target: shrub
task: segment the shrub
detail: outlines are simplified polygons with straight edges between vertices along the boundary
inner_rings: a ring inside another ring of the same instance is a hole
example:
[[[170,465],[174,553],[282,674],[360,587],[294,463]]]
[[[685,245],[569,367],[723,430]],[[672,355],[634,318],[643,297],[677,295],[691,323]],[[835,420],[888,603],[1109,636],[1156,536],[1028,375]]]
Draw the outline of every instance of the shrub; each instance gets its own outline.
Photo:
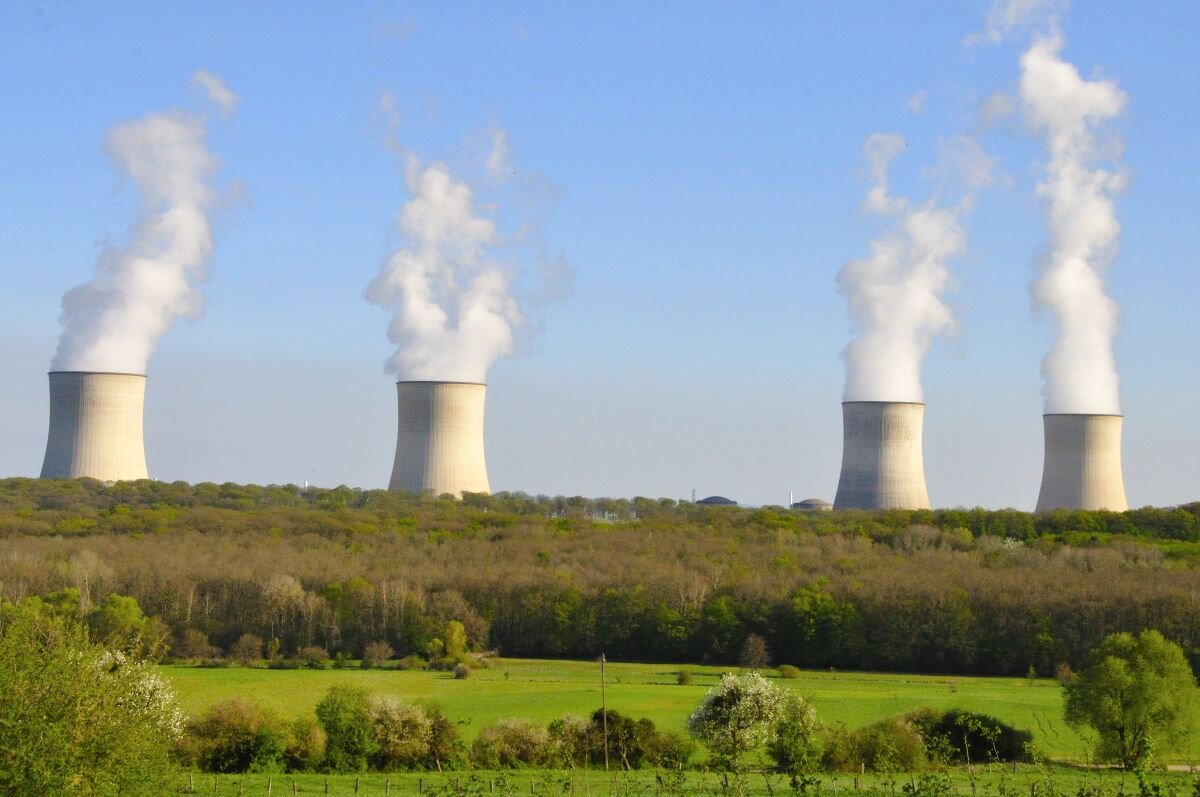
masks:
[[[453,668],[453,674],[455,679],[466,679],[471,675],[472,671],[471,667],[461,661]]]
[[[689,685],[693,683],[693,675],[686,669],[680,669],[677,674],[676,681],[678,685]]]
[[[416,654],[411,654],[402,658],[396,662],[396,669],[401,670],[421,670],[425,669],[429,666],[429,662],[424,658]]]
[[[447,766],[452,766],[458,763],[464,758],[465,750],[455,723],[448,718],[439,704],[431,703],[422,707],[430,722],[430,736],[427,756],[423,763],[427,768],[440,770]]]
[[[256,666],[263,656],[263,640],[257,635],[250,633],[243,633],[235,642],[229,651],[230,657],[247,667]]]
[[[288,726],[284,754],[285,769],[290,772],[316,771],[324,760],[326,748],[326,733],[315,719],[307,717],[300,717],[291,721]]]
[[[768,745],[768,753],[778,768],[789,774],[794,775],[811,772],[820,767],[822,748],[820,735],[821,727],[815,710],[809,701],[795,694],[789,693],[783,701],[780,720]]]
[[[365,669],[384,666],[394,655],[394,651],[388,643],[384,641],[377,641],[366,644],[362,652],[361,666]]]
[[[182,734],[184,722],[170,690],[154,668],[93,645],[82,625],[20,605],[14,610],[0,611],[0,730],[0,793],[17,795],[114,794],[149,797],[169,793],[174,787],[175,768],[170,761],[171,749]]]
[[[332,665],[334,669],[347,669],[353,667],[353,660],[351,659],[349,654],[339,650],[335,655],[333,659]]]
[[[190,723],[182,747],[184,760],[208,772],[232,773],[279,771],[283,766],[287,732],[283,724],[276,716],[258,706],[237,697],[214,704],[204,715]]]
[[[540,766],[545,763],[549,749],[549,735],[546,729],[531,720],[519,718],[508,718],[499,720],[481,729],[471,748],[471,760],[479,767],[492,769]]]
[[[766,741],[779,719],[784,695],[783,691],[755,672],[738,675],[730,673],[723,676],[718,684],[709,691],[700,705],[688,719],[688,728],[692,735],[708,744],[718,766],[738,772],[742,757]]]
[[[781,678],[786,679],[797,679],[801,678],[803,673],[801,669],[792,665],[784,664],[778,667],[778,671]]]
[[[376,753],[378,746],[375,738],[371,715],[371,697],[365,689],[348,686],[332,686],[316,706],[317,719],[326,735],[326,747],[324,768],[333,772],[354,772],[365,771],[371,757]]]
[[[428,755],[432,731],[430,719],[419,706],[405,703],[393,697],[372,697],[370,704],[370,720],[376,749],[370,760],[373,770],[388,771],[410,768],[424,761]]]
[[[326,669],[329,667],[330,657],[328,653],[324,648],[317,646],[307,646],[300,648],[297,652],[297,658],[302,662],[304,666],[310,669]]]
[[[822,763],[826,770],[849,771],[867,770],[881,772],[921,771],[927,764],[924,740],[914,724],[901,716],[883,720],[853,731],[842,728],[836,730],[827,738],[823,752]]]
[[[210,643],[206,634],[197,629],[188,627],[184,629],[172,647],[172,653],[177,658],[188,660],[204,660],[214,658],[219,654],[219,650]]]
[[[654,766],[673,769],[683,767],[695,752],[697,745],[689,738],[681,733],[674,731],[656,731],[643,740],[643,759],[644,763]]]
[[[304,663],[297,659],[287,659],[275,658],[268,660],[268,669],[275,670],[291,670],[300,669]]]
[[[589,741],[592,727],[589,721],[578,715],[566,715],[551,722],[547,729],[550,740],[550,748],[549,763],[555,767],[570,768],[577,766],[586,766],[589,762]]]
[[[924,740],[928,756],[932,759],[943,759],[945,763],[1022,762],[1028,760],[1028,746],[1032,741],[1032,733],[1017,729],[992,716],[953,709],[945,712],[935,709],[925,709],[905,716],[918,729]]]

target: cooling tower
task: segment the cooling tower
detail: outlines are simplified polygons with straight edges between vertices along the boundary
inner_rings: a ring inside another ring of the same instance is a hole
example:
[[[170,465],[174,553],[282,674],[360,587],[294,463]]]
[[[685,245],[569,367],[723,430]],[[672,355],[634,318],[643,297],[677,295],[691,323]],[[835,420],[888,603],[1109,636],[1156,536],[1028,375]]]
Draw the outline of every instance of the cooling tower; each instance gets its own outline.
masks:
[[[464,491],[490,493],[484,450],[484,413],[486,385],[478,383],[421,381],[399,381],[397,385],[398,409],[398,432],[395,458],[389,489],[438,495],[447,493],[460,497]]]
[[[1126,511],[1128,506],[1123,483],[1121,456],[1121,440],[1123,417],[1118,415],[1070,414],[1045,414],[1044,419],[1045,453],[1042,481],[1035,511],[1042,512],[1060,508],[1094,510]]]
[[[49,373],[50,413],[48,438],[41,478],[73,478],[88,477],[107,482],[148,478],[143,439],[143,411],[146,376],[135,374],[57,371]]]
[[[834,509],[930,509],[923,467],[922,436],[924,404],[901,402],[843,401],[843,454],[841,474],[834,504]]]

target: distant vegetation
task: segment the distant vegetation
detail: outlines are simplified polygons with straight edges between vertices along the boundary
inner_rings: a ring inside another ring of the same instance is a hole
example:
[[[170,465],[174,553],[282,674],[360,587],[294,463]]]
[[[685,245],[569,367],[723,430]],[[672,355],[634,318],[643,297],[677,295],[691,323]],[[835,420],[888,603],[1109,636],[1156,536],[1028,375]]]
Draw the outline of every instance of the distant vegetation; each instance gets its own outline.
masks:
[[[1194,664],[1200,643],[1200,571],[1200,504],[1116,513],[965,510],[803,513],[784,508],[708,507],[670,501],[470,495],[460,502],[361,490],[142,482],[103,486],[93,481],[0,480],[0,599],[11,603],[33,595],[89,622],[94,634],[136,636],[153,656],[215,662],[271,660],[277,666],[344,666],[350,659],[399,659],[411,666],[453,667],[486,650],[519,657],[591,658],[603,651],[613,660],[731,663],[752,659],[804,667],[971,674],[1050,675],[1079,668],[1107,633],[1152,628],[1181,645]],[[452,620],[463,633],[462,647],[450,637]]]

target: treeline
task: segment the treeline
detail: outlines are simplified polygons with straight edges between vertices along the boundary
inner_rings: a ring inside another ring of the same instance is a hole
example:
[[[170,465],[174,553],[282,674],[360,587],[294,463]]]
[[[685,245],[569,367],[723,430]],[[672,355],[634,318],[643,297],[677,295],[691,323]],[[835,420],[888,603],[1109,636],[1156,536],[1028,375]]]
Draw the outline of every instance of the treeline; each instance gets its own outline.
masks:
[[[371,644],[388,646],[398,656],[438,657],[437,645],[451,620],[462,624],[470,648],[516,656],[671,661],[736,663],[751,639],[764,639],[770,661],[807,667],[976,674],[1052,674],[1064,663],[1077,667],[1107,633],[1155,628],[1194,655],[1200,643],[1200,573],[1191,566],[1200,505],[1119,513],[1078,512],[1038,516],[1012,511],[860,512],[802,513],[780,508],[717,508],[665,501],[470,495],[462,502],[369,491],[143,482],[113,485],[12,479],[0,482],[0,599],[13,602],[35,595],[62,602],[95,625],[116,596],[128,596],[160,631],[170,655],[189,658],[234,657],[239,640],[260,638],[265,654],[284,659],[315,649],[357,660]]]

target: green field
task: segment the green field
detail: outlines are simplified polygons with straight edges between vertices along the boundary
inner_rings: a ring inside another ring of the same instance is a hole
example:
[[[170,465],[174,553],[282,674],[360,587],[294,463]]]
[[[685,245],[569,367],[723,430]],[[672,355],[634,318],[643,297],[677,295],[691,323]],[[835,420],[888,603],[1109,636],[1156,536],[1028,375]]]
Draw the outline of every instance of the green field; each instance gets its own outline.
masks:
[[[591,662],[498,659],[461,681],[444,672],[378,670],[280,670],[170,666],[162,668],[175,685],[185,712],[195,715],[222,698],[240,696],[272,707],[286,715],[311,715],[316,703],[332,684],[352,684],[412,701],[434,700],[442,705],[469,742],[483,726],[499,718],[518,716],[546,722],[569,713],[588,715],[601,705],[599,666]],[[1062,722],[1061,687],[1053,680],[817,672],[805,672],[801,678],[775,681],[812,699],[823,722],[854,727],[921,707],[962,708],[992,715],[1033,732],[1035,741],[1048,758],[1061,761],[1085,761],[1085,741]],[[609,663],[607,667],[607,699],[609,708],[636,717],[648,717],[662,728],[682,730],[686,718],[726,667],[686,667],[694,676],[692,685],[678,686],[675,677],[681,666]],[[1159,751],[1163,760],[1187,761],[1188,751]]]
[[[727,797],[720,774],[690,771],[674,775],[645,770],[631,772],[518,770],[503,772],[410,773],[347,775],[184,775],[180,784],[180,794],[219,795],[251,797],[299,795],[332,795],[336,797],[391,797],[417,795],[424,797],[688,797]],[[964,768],[923,775],[823,775],[803,793],[808,797],[1046,797],[1194,797],[1195,774],[1187,772],[1159,772],[1147,776],[1149,788],[1143,794],[1134,775],[1119,771],[1023,766],[1017,769],[983,766],[970,773]],[[743,794],[747,797],[784,797],[794,794],[785,776],[753,772],[745,778]]]

